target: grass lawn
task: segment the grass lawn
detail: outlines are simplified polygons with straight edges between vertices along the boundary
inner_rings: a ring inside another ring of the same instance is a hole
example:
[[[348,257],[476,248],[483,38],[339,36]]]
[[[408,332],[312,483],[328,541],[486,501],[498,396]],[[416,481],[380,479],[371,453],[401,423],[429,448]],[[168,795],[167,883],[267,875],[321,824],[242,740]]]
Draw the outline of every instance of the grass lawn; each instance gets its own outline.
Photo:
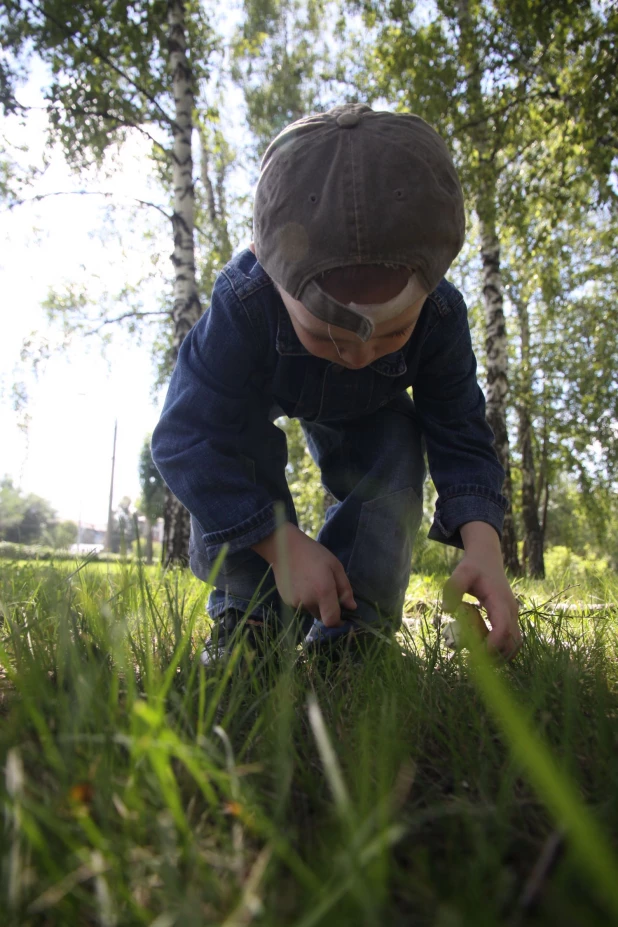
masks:
[[[0,788],[5,809],[1,847],[0,924],[70,927],[93,925],[324,927],[535,925],[603,927],[618,921],[618,578],[610,577],[584,588],[518,583],[525,646],[512,666],[491,667],[481,651],[450,653],[432,625],[433,605],[445,577],[412,579],[406,609],[410,619],[397,645],[335,664],[304,657],[285,640],[263,660],[238,643],[228,664],[205,674],[194,657],[206,632],[206,587],[187,574],[129,565],[75,565],[0,562]]]

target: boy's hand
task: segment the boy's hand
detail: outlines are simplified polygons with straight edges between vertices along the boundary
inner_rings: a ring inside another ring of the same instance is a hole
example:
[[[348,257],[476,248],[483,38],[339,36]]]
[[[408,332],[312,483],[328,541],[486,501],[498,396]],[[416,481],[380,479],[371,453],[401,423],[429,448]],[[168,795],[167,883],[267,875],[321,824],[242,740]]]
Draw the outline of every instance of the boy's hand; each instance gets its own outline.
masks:
[[[492,629],[486,640],[488,651],[496,653],[510,661],[517,653],[522,645],[522,636],[518,622],[518,606],[505,574],[498,534],[491,525],[483,522],[470,522],[460,528],[465,550],[464,555],[445,586],[445,600],[459,603],[464,593],[473,594],[485,608]]]
[[[286,604],[294,608],[301,605],[327,627],[341,626],[341,605],[350,610],[356,609],[352,588],[341,563],[327,548],[312,539],[292,524],[286,523],[279,529],[284,535],[278,539],[275,532],[252,548],[272,565],[277,588],[281,597]]]

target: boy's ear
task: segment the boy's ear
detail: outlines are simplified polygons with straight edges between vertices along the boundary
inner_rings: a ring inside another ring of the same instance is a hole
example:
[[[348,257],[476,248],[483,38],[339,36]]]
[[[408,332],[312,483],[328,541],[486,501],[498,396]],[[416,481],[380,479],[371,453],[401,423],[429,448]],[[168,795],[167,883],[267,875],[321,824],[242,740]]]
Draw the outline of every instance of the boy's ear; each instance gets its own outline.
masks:
[[[249,247],[249,249],[255,256],[255,253],[256,255],[254,242],[251,242],[248,247]]]

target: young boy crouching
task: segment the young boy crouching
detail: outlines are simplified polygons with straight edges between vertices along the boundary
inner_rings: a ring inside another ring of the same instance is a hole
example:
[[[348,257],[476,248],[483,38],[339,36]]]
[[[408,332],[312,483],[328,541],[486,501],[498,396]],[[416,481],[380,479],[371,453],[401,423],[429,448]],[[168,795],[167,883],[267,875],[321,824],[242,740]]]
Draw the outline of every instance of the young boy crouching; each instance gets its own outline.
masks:
[[[260,636],[264,623],[280,613],[280,600],[313,616],[307,644],[336,640],[363,626],[391,632],[400,625],[414,541],[421,519],[425,448],[438,499],[429,538],[465,550],[450,581],[458,593],[472,592],[486,608],[491,626],[488,647],[510,659],[521,645],[517,605],[504,573],[499,541],[506,501],[501,492],[503,476],[486,419],[463,297],[443,276],[463,245],[465,220],[462,191],[448,151],[437,133],[418,116],[374,111],[366,105],[350,104],[294,122],[275,138],[264,155],[254,205],[254,244],[231,260],[216,279],[210,307],[184,339],[152,445],[153,458],[168,486],[191,513],[190,563],[194,574],[205,580],[224,544],[228,551],[209,601],[209,612],[217,627],[202,656],[206,664],[225,644],[248,608],[270,564],[277,588],[250,609],[251,634]],[[335,499],[316,541],[300,531],[285,474],[287,455],[285,433],[273,423],[281,415],[298,418],[325,486]],[[285,506],[284,543],[276,534],[276,502]]]

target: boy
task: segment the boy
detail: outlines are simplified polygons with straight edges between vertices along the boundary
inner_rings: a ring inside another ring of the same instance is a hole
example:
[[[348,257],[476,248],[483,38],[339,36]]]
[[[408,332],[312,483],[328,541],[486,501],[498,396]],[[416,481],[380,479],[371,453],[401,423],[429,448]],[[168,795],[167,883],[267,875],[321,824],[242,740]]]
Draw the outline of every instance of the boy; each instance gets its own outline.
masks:
[[[254,244],[228,263],[215,282],[211,306],[184,340],[152,445],[153,457],[167,484],[192,514],[190,556],[193,573],[205,580],[224,543],[229,549],[209,602],[209,612],[218,625],[201,658],[208,664],[245,613],[270,563],[277,588],[250,610],[250,632],[258,639],[282,601],[313,616],[307,645],[342,638],[365,623],[383,630],[399,626],[409,576],[412,545],[422,516],[423,438],[439,498],[429,538],[466,550],[450,581],[459,596],[470,591],[486,606],[491,624],[488,648],[510,659],[521,645],[515,600],[504,574],[499,540],[506,500],[500,493],[503,477],[484,412],[463,297],[443,277],[464,241],[464,201],[458,179],[444,142],[424,121],[414,115],[377,112],[363,104],[350,104],[294,122],[273,141],[264,155],[254,205]],[[285,475],[287,456],[285,435],[273,422],[282,414],[299,419],[324,483],[335,499],[316,542],[299,530]],[[274,503],[284,502],[285,569],[279,561]]]

